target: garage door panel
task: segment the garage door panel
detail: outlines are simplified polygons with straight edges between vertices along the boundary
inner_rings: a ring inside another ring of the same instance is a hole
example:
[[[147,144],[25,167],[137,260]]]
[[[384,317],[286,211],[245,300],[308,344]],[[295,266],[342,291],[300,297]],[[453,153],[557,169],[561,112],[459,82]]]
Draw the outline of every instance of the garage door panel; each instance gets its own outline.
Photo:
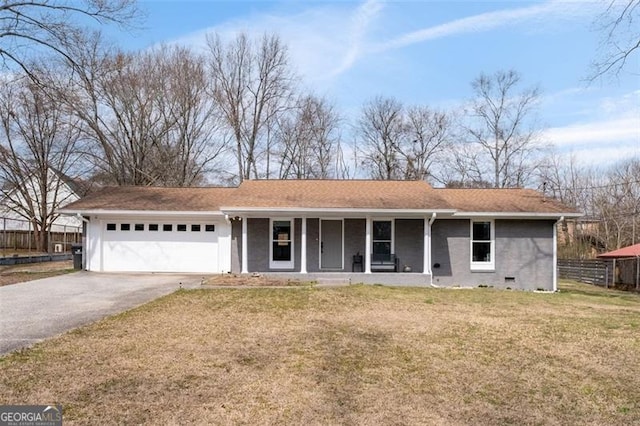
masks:
[[[199,232],[133,231],[121,231],[104,232],[103,258],[103,270],[108,271],[149,272],[197,272],[216,273],[220,272],[217,232]]]

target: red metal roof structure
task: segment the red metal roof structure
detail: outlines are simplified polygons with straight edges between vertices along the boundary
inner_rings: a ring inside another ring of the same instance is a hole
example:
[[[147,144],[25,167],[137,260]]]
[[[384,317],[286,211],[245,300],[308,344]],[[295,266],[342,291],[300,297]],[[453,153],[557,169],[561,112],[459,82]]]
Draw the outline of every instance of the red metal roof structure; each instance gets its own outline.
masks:
[[[598,255],[597,258],[627,258],[640,257],[640,244],[637,244],[630,246],[619,249]]]

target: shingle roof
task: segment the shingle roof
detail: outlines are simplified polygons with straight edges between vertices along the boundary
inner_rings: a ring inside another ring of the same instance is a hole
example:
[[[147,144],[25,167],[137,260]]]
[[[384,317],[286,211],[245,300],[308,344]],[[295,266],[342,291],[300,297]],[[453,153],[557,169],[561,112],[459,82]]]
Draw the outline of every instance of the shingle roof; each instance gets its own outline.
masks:
[[[138,211],[142,210],[155,211],[218,211],[221,205],[224,204],[235,188],[211,187],[194,188],[176,187],[141,187],[123,186],[121,187],[105,187],[75,202],[66,205],[62,210],[82,211],[99,210],[125,210]]]
[[[454,208],[460,212],[488,212],[511,213],[543,213],[560,214],[564,213],[571,214],[576,212],[556,200],[544,197],[540,192],[529,189],[433,189],[437,194],[445,200]]]
[[[132,187],[106,187],[64,207],[66,211],[118,210],[143,211],[220,211],[223,207],[230,211],[246,209],[342,209],[441,210],[456,211],[460,213],[479,213],[548,214],[554,216],[577,213],[555,200],[543,197],[538,191],[523,189],[434,189],[427,183],[420,181],[331,180],[251,180],[243,182],[238,188],[209,187],[199,188]]]
[[[640,256],[640,244],[636,244],[631,246],[630,246],[619,249],[598,255],[599,258],[621,258],[636,257]]]
[[[435,193],[430,185],[422,181],[387,181],[365,180],[249,180],[242,183],[234,194],[227,201],[226,207],[241,208],[353,208],[388,209],[423,209],[436,210],[450,209],[449,204]]]

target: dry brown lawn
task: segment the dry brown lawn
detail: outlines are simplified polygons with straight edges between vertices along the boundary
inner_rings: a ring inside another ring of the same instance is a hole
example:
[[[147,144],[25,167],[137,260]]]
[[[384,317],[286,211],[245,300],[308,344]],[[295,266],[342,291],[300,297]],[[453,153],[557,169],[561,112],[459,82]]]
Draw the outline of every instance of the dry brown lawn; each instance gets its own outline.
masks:
[[[342,288],[238,289],[183,290],[121,315],[110,318],[0,359],[0,403],[62,403],[65,424],[358,424],[367,425],[410,424],[635,424],[640,423],[640,343],[640,299],[637,295],[602,290],[584,285],[564,283],[560,294],[541,294],[487,289],[453,290],[352,286]]]
[[[73,261],[67,261],[45,262],[30,264],[24,264],[5,266],[0,266],[0,286],[14,284],[68,273],[73,271]]]

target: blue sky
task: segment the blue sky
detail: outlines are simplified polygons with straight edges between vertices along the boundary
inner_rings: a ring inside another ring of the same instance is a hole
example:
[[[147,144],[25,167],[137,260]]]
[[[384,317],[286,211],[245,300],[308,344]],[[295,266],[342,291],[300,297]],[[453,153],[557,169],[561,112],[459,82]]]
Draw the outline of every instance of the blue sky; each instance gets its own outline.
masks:
[[[585,80],[590,71],[589,64],[597,58],[601,34],[595,30],[594,20],[607,6],[602,2],[568,1],[527,2],[523,1],[321,1],[207,1],[143,0],[140,7],[147,12],[145,28],[117,36],[120,44],[129,49],[144,48],[162,43],[179,43],[199,49],[204,46],[206,32],[217,32],[224,38],[230,38],[240,31],[257,36],[265,32],[277,33],[288,46],[292,64],[301,78],[303,89],[327,96],[349,120],[356,116],[362,103],[376,95],[393,96],[407,104],[425,104],[436,108],[447,109],[459,106],[472,96],[470,82],[482,72],[491,73],[498,70],[515,69],[523,75],[523,87],[538,85],[542,91],[538,121],[545,130],[545,138],[564,152],[572,152],[585,164],[601,164],[632,156],[640,156],[640,54],[635,55],[621,74],[588,84]]]

